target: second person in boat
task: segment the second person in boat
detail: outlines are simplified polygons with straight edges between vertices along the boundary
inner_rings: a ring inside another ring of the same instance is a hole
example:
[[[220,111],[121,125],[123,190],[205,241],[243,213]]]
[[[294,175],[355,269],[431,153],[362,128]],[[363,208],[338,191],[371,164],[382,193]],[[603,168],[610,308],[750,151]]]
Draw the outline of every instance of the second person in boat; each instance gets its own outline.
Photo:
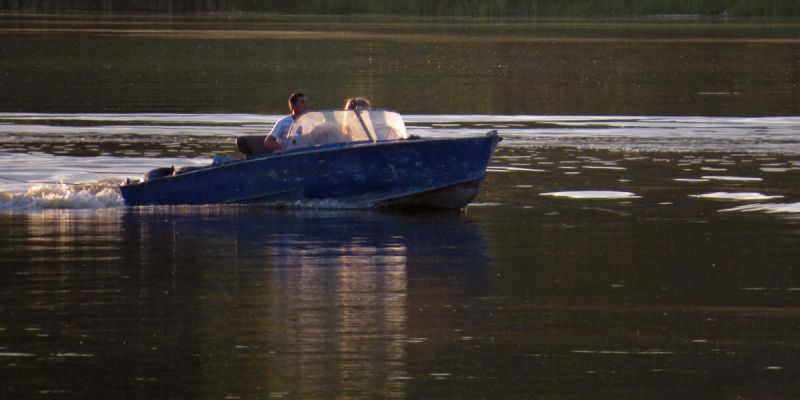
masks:
[[[362,111],[370,111],[371,107],[371,103],[368,99],[361,97],[354,98],[347,98],[344,108],[345,111],[354,110],[358,107]]]

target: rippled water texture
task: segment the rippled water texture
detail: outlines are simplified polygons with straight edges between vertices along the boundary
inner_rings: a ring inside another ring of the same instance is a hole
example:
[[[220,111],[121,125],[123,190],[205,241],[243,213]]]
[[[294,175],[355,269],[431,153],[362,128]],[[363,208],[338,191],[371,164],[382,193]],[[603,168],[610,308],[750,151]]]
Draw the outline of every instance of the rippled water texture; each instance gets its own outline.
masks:
[[[0,398],[168,399],[503,398],[791,399],[800,397],[800,116],[797,100],[797,27],[791,23],[618,22],[354,21],[226,17],[152,20],[0,17],[0,381]],[[267,132],[283,111],[284,93],[296,87],[311,88],[314,108],[338,107],[344,97],[361,93],[404,114],[411,133],[426,137],[470,136],[497,129],[503,137],[476,199],[463,213],[403,214],[348,209],[348,205],[325,202],[265,206],[123,207],[116,186],[157,166],[207,165],[214,156],[235,156],[234,137]],[[313,75],[311,64],[297,63],[311,50],[329,62]]]
[[[339,397],[524,397],[543,392],[557,396],[700,398],[721,394],[790,398],[796,387],[799,281],[796,275],[800,221],[800,146],[794,133],[800,124],[795,118],[746,119],[597,117],[407,116],[411,133],[447,138],[498,129],[504,135],[479,196],[463,215],[393,215],[367,211],[325,210],[347,206],[333,203],[296,204],[290,209],[239,206],[124,208],[115,187],[126,177],[137,177],[154,166],[203,164],[215,155],[233,155],[233,136],[264,131],[278,117],[247,115],[101,115],[1,114],[3,171],[0,201],[2,275],[0,341],[0,368],[14,381],[4,389],[9,395],[52,394],[92,397]]]

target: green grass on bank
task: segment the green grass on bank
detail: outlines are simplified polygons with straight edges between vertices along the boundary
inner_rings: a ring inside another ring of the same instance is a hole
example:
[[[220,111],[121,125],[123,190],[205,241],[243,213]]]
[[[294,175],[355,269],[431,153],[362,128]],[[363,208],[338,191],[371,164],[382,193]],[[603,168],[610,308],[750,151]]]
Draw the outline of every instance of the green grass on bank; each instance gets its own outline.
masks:
[[[800,17],[800,0],[394,0],[374,1],[352,0],[99,0],[0,0],[0,10],[26,12],[90,12],[113,13],[136,12],[171,13],[200,12],[256,12],[298,14],[393,14],[417,16],[496,16],[551,17],[632,16],[665,15],[737,16],[742,17]]]

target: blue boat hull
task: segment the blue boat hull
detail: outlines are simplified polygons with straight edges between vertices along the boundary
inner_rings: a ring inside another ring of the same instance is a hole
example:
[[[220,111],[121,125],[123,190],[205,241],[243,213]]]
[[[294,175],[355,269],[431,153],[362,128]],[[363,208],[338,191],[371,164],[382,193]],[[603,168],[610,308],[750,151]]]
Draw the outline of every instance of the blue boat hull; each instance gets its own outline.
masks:
[[[358,144],[341,148],[316,149],[257,157],[119,187],[126,204],[131,206],[271,202],[289,202],[301,200],[335,200],[362,207],[416,206],[457,209],[469,203],[477,193],[478,183],[484,178],[490,157],[500,139],[493,131],[484,137],[449,139],[428,139]]]

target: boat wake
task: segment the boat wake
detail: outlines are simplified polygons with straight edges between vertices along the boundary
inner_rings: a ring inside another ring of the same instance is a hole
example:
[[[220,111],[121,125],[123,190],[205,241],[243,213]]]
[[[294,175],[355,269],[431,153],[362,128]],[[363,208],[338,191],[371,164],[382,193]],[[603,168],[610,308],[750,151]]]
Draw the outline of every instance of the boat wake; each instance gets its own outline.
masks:
[[[97,209],[124,206],[122,198],[117,187],[122,181],[118,179],[107,179],[102,181],[73,184],[37,184],[30,187],[24,192],[0,192],[0,211],[30,211],[54,209]]]
[[[85,210],[121,207],[125,206],[118,187],[124,180],[115,178],[98,181],[74,184],[63,183],[55,184],[35,184],[23,192],[0,192],[0,212],[22,212],[46,210]],[[322,200],[273,201],[257,204],[262,207],[307,210],[353,210],[370,208],[368,204],[327,199]],[[181,206],[185,207],[197,207],[195,206]]]
[[[76,184],[36,184],[24,192],[0,192],[0,212],[59,210],[103,209],[107,208],[124,207],[125,205],[118,188],[120,182],[117,178],[97,182]],[[276,201],[260,203],[257,206],[281,209],[312,210],[348,210],[371,209],[370,203],[348,202],[330,199],[318,200]],[[199,206],[180,206],[184,207],[201,207]]]

